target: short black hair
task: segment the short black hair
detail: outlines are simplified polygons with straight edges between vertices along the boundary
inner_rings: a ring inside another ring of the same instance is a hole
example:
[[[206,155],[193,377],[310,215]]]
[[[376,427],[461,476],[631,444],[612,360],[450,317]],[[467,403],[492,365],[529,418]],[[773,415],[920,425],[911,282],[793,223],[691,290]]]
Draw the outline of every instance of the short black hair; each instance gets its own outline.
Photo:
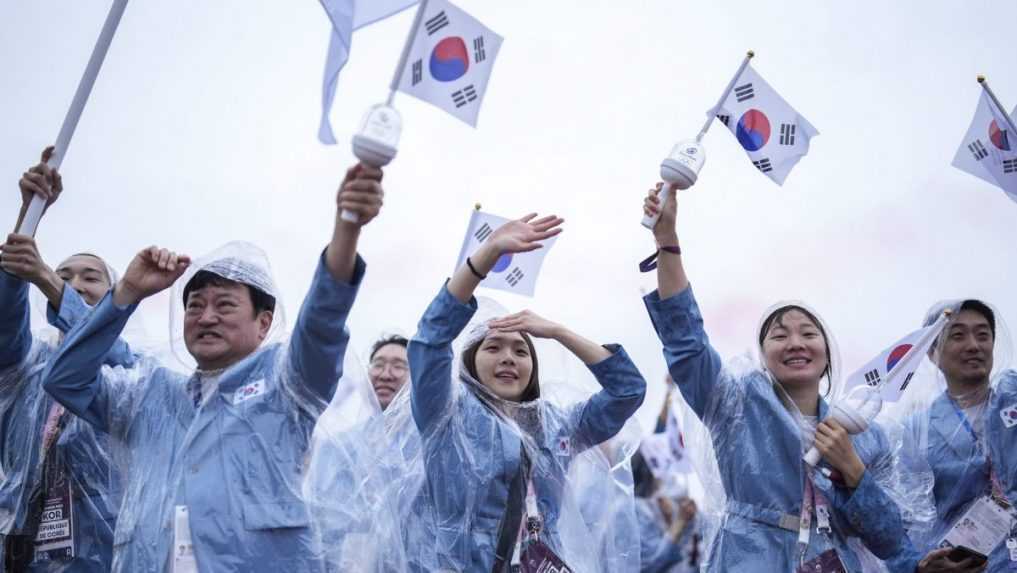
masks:
[[[272,296],[257,288],[247,284],[231,280],[209,271],[201,270],[192,277],[185,286],[183,292],[183,301],[185,308],[191,291],[199,290],[208,286],[220,286],[241,285],[246,286],[250,295],[255,316],[264,311],[275,312],[276,299]]]
[[[375,341],[373,344],[370,352],[369,361],[373,359],[376,353],[383,347],[389,345],[397,345],[407,349],[408,345],[408,340],[405,336],[395,335],[385,336]]]
[[[967,299],[969,300],[964,300],[959,309],[961,311],[967,310],[975,312],[982,315],[988,322],[994,339],[996,335],[996,322],[993,310],[988,305],[981,301],[976,299]]]

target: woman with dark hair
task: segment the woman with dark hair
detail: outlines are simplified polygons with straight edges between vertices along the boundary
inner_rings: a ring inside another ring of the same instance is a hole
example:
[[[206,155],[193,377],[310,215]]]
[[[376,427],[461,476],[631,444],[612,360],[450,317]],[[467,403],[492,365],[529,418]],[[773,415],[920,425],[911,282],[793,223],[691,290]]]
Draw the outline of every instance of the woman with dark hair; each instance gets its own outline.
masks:
[[[816,313],[801,303],[782,304],[766,314],[757,333],[761,365],[736,372],[725,368],[703,329],[703,320],[682,265],[676,227],[676,203],[671,194],[662,207],[653,190],[644,204],[644,213],[661,216],[653,231],[659,247],[658,291],[645,296],[646,307],[662,344],[669,371],[684,399],[710,432],[722,484],[727,498],[720,525],[707,556],[708,570],[729,572],[862,571],[860,559],[848,542],[857,537],[877,558],[885,560],[910,551],[897,506],[884,489],[891,482],[889,446],[884,433],[875,426],[853,437],[828,414],[828,405],[821,395],[821,386],[837,382],[835,349],[828,329]],[[802,456],[814,443],[824,458],[818,469],[803,463]]]
[[[433,518],[432,556],[417,555],[422,570],[509,571],[514,561],[522,562],[524,572],[534,559],[584,572],[607,570],[593,557],[602,553],[594,540],[576,530],[581,524],[568,472],[582,455],[598,456],[595,446],[615,436],[643,402],[645,382],[620,345],[598,345],[559,325],[526,311],[477,324],[467,332],[460,360],[454,359],[452,344],[477,310],[473,291],[501,257],[541,248],[540,242],[559,233],[562,219],[529,215],[499,227],[445,285],[424,314],[409,345],[413,419],[421,437],[425,477],[420,498],[426,510],[417,513]],[[590,398],[563,409],[543,397],[533,337],[557,341],[586,364],[603,388]]]

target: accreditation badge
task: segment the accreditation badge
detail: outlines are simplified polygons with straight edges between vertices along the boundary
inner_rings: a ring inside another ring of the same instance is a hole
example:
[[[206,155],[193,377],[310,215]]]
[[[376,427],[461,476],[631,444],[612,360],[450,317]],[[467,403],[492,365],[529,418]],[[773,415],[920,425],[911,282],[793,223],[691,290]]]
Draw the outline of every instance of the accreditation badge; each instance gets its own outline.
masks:
[[[845,568],[837,553],[834,549],[829,549],[812,559],[803,563],[797,568],[796,573],[847,573]]]
[[[66,468],[61,464],[53,464],[47,474],[44,486],[44,495],[43,508],[34,544],[35,548],[34,562],[39,562],[72,559],[75,555],[73,510],[71,484]]]
[[[554,551],[540,540],[531,540],[526,543],[522,551],[520,558],[520,573],[574,573]]]

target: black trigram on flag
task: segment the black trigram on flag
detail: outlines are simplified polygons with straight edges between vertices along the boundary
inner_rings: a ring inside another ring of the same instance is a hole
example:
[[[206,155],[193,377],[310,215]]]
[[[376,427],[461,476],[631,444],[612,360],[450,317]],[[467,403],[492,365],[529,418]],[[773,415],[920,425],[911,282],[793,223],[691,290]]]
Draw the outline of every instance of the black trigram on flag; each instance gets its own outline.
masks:
[[[903,383],[900,387],[900,392],[903,392],[907,387],[912,379],[914,375],[914,372],[909,372],[905,378],[904,382]]]
[[[477,94],[473,85],[471,84],[458,91],[452,93],[451,96],[457,108],[462,107],[477,99]]]
[[[422,81],[422,61],[419,59],[412,64],[412,85],[416,85]]]
[[[474,53],[474,57],[475,63],[483,62],[486,58],[486,52],[484,46],[484,40],[483,36],[477,36],[473,41]]]
[[[427,31],[428,35],[432,35],[449,24],[449,20],[444,11],[442,11],[425,22],[425,28]]]
[[[772,167],[769,158],[764,158],[753,162],[753,163],[760,171],[764,173],[772,171]]]
[[[719,114],[716,116],[719,121],[721,121],[725,126],[729,126],[730,116],[731,115],[725,115]]]
[[[782,123],[780,126],[780,138],[779,143],[782,145],[792,146],[795,144],[796,124],[790,124]]]
[[[736,96],[736,101],[741,102],[754,98],[754,90],[752,84],[748,83],[734,88],[734,92]]]
[[[980,140],[976,140],[969,144],[968,148],[971,152],[976,160],[979,161],[983,159],[988,156],[988,154],[984,146]]]
[[[505,278],[506,282],[511,286],[514,287],[524,278],[524,274],[519,267],[515,267]]]
[[[1002,161],[1003,172],[1006,174],[1014,173],[1017,172],[1017,159],[1011,159]]]
[[[879,385],[881,382],[881,377],[878,369],[874,369],[865,373],[864,376],[866,384],[873,387]]]
[[[493,232],[493,229],[485,222],[473,235],[477,241],[482,242],[486,240]]]

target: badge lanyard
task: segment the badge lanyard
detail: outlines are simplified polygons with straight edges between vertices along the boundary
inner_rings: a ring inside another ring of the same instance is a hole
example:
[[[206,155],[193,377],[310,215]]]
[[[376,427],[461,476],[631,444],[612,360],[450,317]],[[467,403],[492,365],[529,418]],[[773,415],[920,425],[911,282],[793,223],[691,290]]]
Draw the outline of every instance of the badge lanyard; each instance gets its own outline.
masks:
[[[1006,503],[1007,508],[1010,505],[1006,498],[1000,481],[993,466],[990,453],[987,448],[974,430],[966,416],[953,399],[949,399],[951,404],[962,425],[967,431],[975,443],[977,450],[984,454],[988,470],[990,485],[990,492],[993,498],[999,502]]]
[[[831,533],[829,504],[824,495],[814,487],[811,476],[807,473],[805,479],[803,498],[798,540],[801,557],[804,559],[810,540],[812,515],[814,509],[816,515],[818,532],[827,535]]]

